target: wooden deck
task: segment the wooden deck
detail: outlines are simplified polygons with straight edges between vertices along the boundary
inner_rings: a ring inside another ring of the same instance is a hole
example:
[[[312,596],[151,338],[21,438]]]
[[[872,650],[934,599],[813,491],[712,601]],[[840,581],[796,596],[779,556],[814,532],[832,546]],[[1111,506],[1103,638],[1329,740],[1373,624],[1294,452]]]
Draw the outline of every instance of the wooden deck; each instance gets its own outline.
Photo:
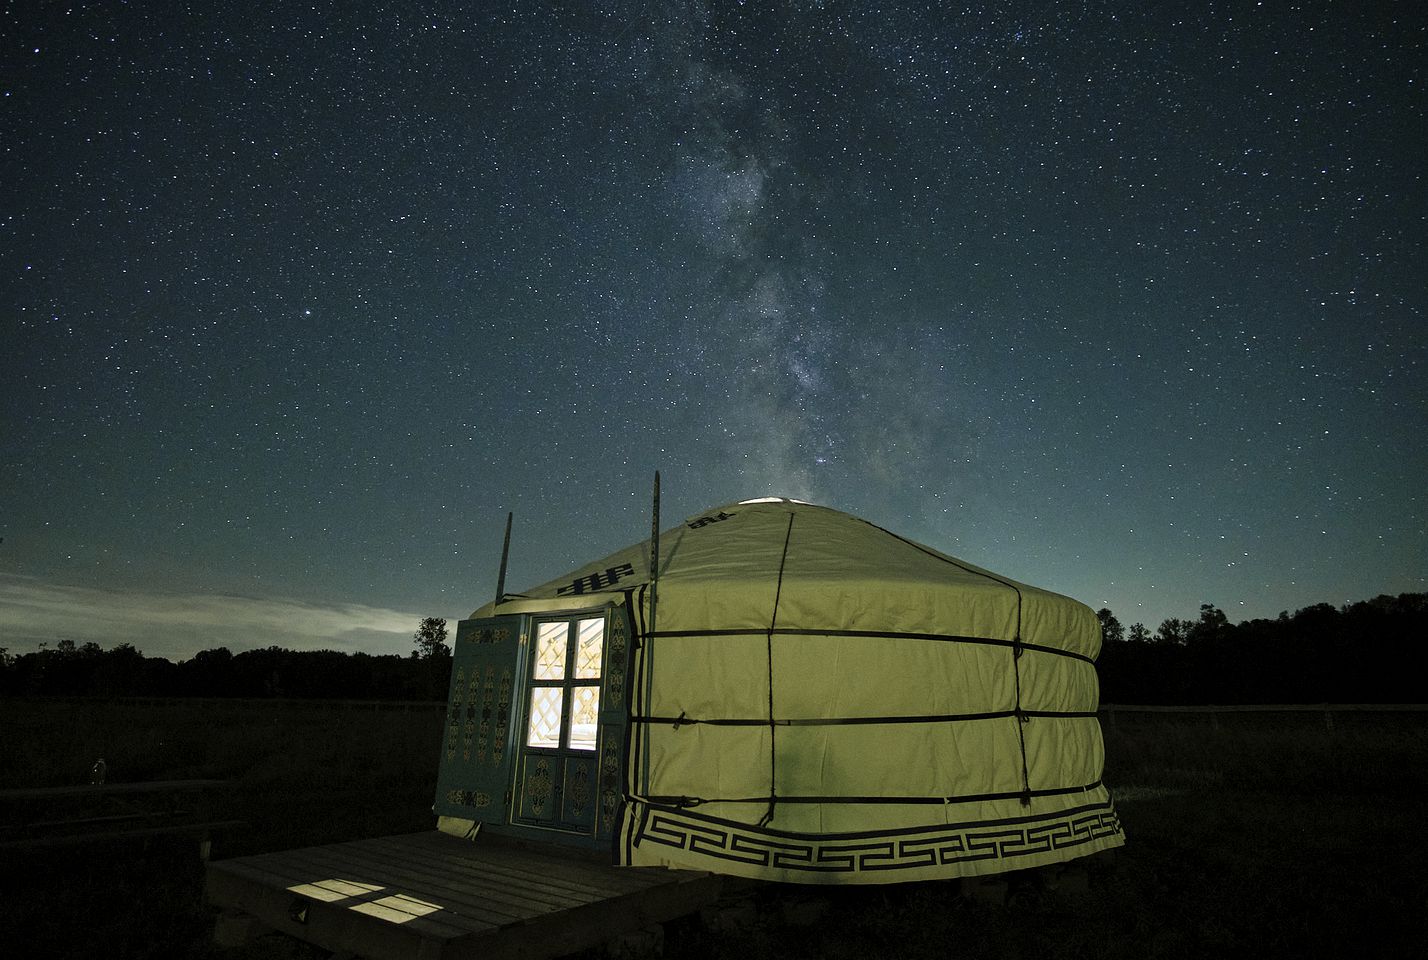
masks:
[[[720,878],[709,874],[651,868],[616,868],[555,847],[517,844],[485,834],[473,842],[433,831],[215,861],[207,865],[207,898],[214,906],[256,918],[261,924],[332,951],[378,960],[553,957],[598,945],[626,933],[692,912],[718,898]]]

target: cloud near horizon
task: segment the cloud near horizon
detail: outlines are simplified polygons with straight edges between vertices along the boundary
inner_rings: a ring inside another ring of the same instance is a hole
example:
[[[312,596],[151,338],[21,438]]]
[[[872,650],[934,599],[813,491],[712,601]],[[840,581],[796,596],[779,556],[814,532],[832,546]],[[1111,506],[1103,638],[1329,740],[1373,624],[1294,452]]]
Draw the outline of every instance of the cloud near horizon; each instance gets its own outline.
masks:
[[[237,651],[276,645],[294,650],[333,649],[376,654],[407,653],[422,615],[356,604],[320,604],[285,598],[261,598],[211,594],[176,594],[111,590],[50,583],[39,579],[0,574],[0,645],[19,655],[67,638],[80,645],[92,641],[107,649],[128,642],[147,655],[177,660],[188,659],[200,650],[224,647]]]

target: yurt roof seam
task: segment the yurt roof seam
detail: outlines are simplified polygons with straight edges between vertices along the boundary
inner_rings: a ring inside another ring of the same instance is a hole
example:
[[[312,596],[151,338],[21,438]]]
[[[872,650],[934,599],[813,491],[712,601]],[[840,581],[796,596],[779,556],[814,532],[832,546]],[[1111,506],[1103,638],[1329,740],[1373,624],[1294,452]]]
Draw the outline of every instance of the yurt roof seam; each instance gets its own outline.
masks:
[[[949,564],[968,573],[983,577],[1008,587],[1016,593],[1020,608],[1021,592],[1020,587],[1015,583],[984,570],[965,564],[899,535],[867,520],[862,518],[855,518],[889,536],[933,558]],[[1020,631],[1018,622],[1018,635]]]
[[[767,810],[759,822],[760,827],[767,826],[774,816],[776,803],[776,761],[777,751],[775,739],[776,728],[773,681],[773,639],[776,627],[778,608],[793,525],[796,514],[790,510],[784,543],[780,561],[772,615],[766,638],[767,644],[768,691],[768,723],[770,730],[770,793]]]

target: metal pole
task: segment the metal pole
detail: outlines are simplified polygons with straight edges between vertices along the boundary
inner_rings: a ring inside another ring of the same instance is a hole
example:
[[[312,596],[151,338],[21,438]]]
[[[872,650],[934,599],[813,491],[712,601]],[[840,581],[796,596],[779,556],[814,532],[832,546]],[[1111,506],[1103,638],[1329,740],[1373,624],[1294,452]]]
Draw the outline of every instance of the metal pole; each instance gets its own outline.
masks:
[[[650,564],[650,603],[649,632],[654,633],[657,601],[657,586],[659,570],[660,503],[660,475],[658,469],[654,477]]]
[[[499,605],[505,594],[505,584],[509,551],[513,516],[513,511],[508,513],[498,577],[498,581],[495,602]]]

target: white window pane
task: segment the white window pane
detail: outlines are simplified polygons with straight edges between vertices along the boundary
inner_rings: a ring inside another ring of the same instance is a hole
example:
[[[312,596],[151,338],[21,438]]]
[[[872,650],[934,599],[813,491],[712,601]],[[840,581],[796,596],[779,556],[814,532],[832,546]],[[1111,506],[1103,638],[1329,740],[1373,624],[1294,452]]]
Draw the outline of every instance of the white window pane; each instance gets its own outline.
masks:
[[[577,686],[572,688],[571,722],[567,745],[569,749],[588,750],[592,751],[596,749],[597,728],[599,708],[599,686]]]
[[[577,634],[578,640],[575,675],[577,679],[592,679],[600,677],[601,661],[605,622],[603,618],[579,620]]]
[[[567,647],[568,622],[540,623],[537,632],[537,640],[533,678],[539,680],[558,680],[564,678]]]
[[[562,706],[564,689],[560,687],[532,687],[527,739],[526,746],[555,749],[559,747]]]

